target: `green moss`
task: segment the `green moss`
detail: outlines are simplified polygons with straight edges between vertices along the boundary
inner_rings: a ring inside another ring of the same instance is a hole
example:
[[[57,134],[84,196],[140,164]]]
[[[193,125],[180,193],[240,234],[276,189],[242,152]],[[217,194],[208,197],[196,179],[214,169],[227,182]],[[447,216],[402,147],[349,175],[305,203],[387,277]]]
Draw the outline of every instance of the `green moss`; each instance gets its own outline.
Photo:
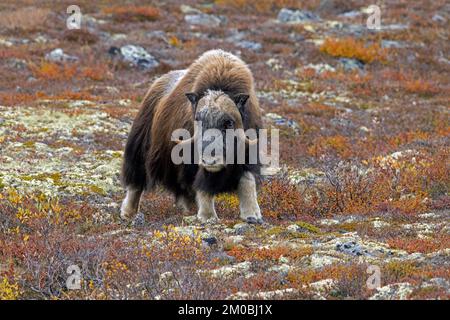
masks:
[[[360,223],[354,222],[347,222],[349,223],[344,223],[336,225],[335,225],[333,229],[337,229],[342,230],[349,232],[351,232],[356,231],[359,224]]]
[[[3,189],[5,186],[3,182],[3,180],[0,176],[0,189]]]
[[[267,231],[267,235],[270,236],[275,235],[279,235],[285,232],[286,232],[285,228],[284,228],[280,226],[276,226],[274,227],[273,227],[268,230]]]
[[[305,222],[301,221],[296,223],[300,228],[305,229],[310,232],[313,233],[319,233],[322,231],[319,228],[315,226]]]
[[[359,109],[366,110],[372,109],[376,107],[373,103],[367,102],[361,102],[361,103],[357,105]]]
[[[35,146],[35,142],[33,141],[26,141],[28,142],[24,142],[23,145],[23,146],[27,148],[31,148]]]
[[[59,173],[49,173],[51,174],[45,173],[40,173],[42,174],[32,175],[24,175],[20,177],[22,180],[27,181],[37,180],[40,181],[46,181],[47,179],[51,179],[55,185],[59,185],[61,180],[61,174]]]
[[[266,235],[269,236],[279,236],[290,239],[301,239],[310,238],[310,235],[306,233],[296,232],[290,232],[285,228],[281,226],[276,226],[266,231]]]
[[[406,277],[408,277],[412,276],[418,272],[418,270],[417,266],[413,262],[401,261],[391,261],[385,265],[385,269],[386,273],[393,277],[397,280],[400,280]]]
[[[90,185],[89,187],[90,191],[91,191],[98,194],[102,195],[106,195],[106,193],[103,189],[99,187],[94,185]]]

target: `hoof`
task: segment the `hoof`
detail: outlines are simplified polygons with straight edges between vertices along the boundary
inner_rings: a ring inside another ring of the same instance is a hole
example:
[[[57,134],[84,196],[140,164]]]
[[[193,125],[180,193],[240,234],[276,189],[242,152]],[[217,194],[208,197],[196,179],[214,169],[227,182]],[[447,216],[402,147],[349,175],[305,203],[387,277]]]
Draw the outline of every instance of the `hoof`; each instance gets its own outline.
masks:
[[[265,222],[262,218],[258,218],[257,221],[258,224],[264,224]]]
[[[254,217],[248,217],[244,220],[249,224],[258,224],[258,219]]]

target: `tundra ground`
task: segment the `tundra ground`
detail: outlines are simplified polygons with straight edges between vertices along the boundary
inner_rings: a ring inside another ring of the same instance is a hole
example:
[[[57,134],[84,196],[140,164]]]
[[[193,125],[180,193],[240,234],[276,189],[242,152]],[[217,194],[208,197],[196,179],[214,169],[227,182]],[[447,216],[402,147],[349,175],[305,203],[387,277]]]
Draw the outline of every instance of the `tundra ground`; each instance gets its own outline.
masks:
[[[30,7],[30,1],[2,1],[0,11],[0,299],[221,299],[446,299],[450,298],[449,173],[449,29],[450,9],[447,1],[382,2],[380,31],[366,28],[366,1],[300,1],[278,0],[155,1],[152,5],[112,2],[77,1],[82,13],[81,31],[66,29],[66,7],[73,3],[39,0]],[[122,153],[129,129],[144,94],[154,79],[168,70],[185,68],[204,51],[218,47],[241,56],[253,72],[266,126],[280,129],[280,171],[262,181],[258,199],[267,225],[248,225],[238,220],[238,200],[235,195],[220,195],[216,201],[220,224],[202,224],[194,219],[195,211],[185,214],[173,206],[173,197],[158,188],[143,198],[140,215],[128,226],[119,220],[119,205],[125,194],[118,180]],[[79,289],[67,289],[68,266],[77,265],[81,273]],[[367,286],[373,279],[374,271],[380,270],[380,287]]]

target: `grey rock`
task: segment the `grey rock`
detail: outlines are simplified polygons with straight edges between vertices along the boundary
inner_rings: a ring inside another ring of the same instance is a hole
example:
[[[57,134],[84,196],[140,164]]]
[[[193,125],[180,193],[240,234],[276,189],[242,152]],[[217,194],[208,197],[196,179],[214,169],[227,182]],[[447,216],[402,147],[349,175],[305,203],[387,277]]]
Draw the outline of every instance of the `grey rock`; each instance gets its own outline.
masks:
[[[185,16],[185,21],[189,24],[195,25],[199,25],[213,27],[217,27],[221,25],[226,23],[226,18],[208,14],[200,13],[202,14],[189,14]]]
[[[383,287],[377,288],[377,293],[370,297],[369,300],[403,300],[407,299],[410,294],[412,293],[413,289],[412,284],[405,282],[401,283],[391,284]]]
[[[212,236],[205,236],[207,237],[203,237],[202,240],[204,243],[210,246],[217,244],[217,242],[218,242],[216,237]]]
[[[330,123],[335,126],[339,127],[348,128],[354,128],[356,127],[354,123],[351,120],[343,118],[334,118],[330,120]]]
[[[309,11],[303,10],[293,10],[285,8],[282,8],[278,14],[277,18],[280,22],[287,23],[300,23],[310,21],[317,21],[321,19],[315,14]]]
[[[298,123],[292,120],[287,119],[275,113],[267,113],[264,118],[276,125],[285,126],[292,128],[295,132],[295,133],[299,133],[300,129],[300,127]]]
[[[154,68],[158,66],[159,62],[150,54],[142,47],[133,45],[125,45],[120,48],[120,53],[124,61],[129,63],[133,66],[137,67],[144,70],[149,70]]]
[[[63,52],[63,49],[59,48],[56,49],[45,55],[45,59],[49,61],[56,62],[73,62],[78,61],[78,57],[69,55]]]
[[[338,15],[341,17],[350,18],[354,18],[359,16],[363,13],[361,11],[357,10],[351,10],[353,11],[348,11]]]
[[[143,213],[139,212],[138,212],[135,217],[132,223],[132,226],[135,227],[143,227],[145,224],[145,217]]]
[[[180,8],[181,12],[185,14],[202,14],[202,11],[199,10],[188,5],[184,5],[184,4],[180,6]]]
[[[436,22],[439,22],[444,23],[448,20],[446,18],[441,15],[438,14],[434,14],[436,15],[433,15],[432,20]]]
[[[254,227],[251,225],[247,223],[239,223],[235,225],[234,225],[233,229],[234,229],[235,234],[241,235],[253,229]]]
[[[432,278],[423,285],[425,287],[427,287],[434,286],[443,288],[448,291],[450,288],[450,282],[444,278]]]
[[[259,43],[251,41],[243,40],[236,43],[236,44],[238,47],[251,50],[256,51],[260,50],[262,47],[263,46]]]
[[[340,243],[336,244],[336,249],[337,251],[352,255],[357,256],[367,255],[368,254],[367,250],[363,249],[359,244],[354,241],[350,241],[348,242]]]
[[[405,24],[391,24],[389,25],[381,25],[381,30],[391,31],[395,31],[404,30],[409,28],[409,26]]]
[[[360,70],[364,70],[364,63],[356,59],[342,58],[341,58],[338,60],[340,64],[344,69],[346,71]]]
[[[25,60],[21,59],[13,58],[11,58],[7,60],[7,62],[8,66],[15,69],[21,69],[21,70],[26,68],[27,67],[27,63]]]
[[[403,48],[407,46],[405,42],[402,42],[390,40],[382,40],[381,43],[382,48]]]

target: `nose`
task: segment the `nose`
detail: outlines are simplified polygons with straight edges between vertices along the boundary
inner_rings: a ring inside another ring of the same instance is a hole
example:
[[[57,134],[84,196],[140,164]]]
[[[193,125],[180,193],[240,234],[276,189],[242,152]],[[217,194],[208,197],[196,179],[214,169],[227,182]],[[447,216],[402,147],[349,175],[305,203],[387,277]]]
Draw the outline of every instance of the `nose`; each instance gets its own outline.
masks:
[[[206,158],[202,160],[204,161],[203,162],[207,165],[213,165],[217,163],[215,162],[217,162],[215,158]]]

